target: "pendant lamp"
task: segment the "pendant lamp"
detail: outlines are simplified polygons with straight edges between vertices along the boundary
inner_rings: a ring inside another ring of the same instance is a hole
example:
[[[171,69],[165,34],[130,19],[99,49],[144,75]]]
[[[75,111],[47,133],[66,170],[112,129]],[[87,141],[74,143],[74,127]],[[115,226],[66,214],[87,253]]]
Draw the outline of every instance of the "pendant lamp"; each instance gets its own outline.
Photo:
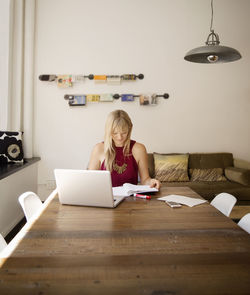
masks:
[[[213,0],[211,0],[211,18],[210,33],[207,38],[207,41],[205,42],[206,46],[203,46],[195,48],[191,50],[185,55],[184,59],[191,62],[200,63],[223,63],[235,61],[241,58],[241,55],[237,50],[230,47],[224,46],[219,45],[220,43],[218,34],[215,33],[213,29]]]

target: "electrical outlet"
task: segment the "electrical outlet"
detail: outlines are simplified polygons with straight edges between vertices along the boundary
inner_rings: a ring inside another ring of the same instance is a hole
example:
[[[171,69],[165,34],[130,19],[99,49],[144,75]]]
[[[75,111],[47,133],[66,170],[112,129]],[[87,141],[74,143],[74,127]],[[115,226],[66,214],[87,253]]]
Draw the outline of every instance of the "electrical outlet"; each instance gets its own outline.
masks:
[[[55,180],[47,180],[46,186],[48,190],[54,190],[56,188],[56,184]]]

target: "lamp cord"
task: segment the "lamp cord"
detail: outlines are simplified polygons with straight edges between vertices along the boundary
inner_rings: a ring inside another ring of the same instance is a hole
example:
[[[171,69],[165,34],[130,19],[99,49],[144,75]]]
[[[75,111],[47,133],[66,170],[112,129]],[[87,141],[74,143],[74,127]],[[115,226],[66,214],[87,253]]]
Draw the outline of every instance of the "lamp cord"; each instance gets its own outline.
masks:
[[[211,0],[211,18],[210,31],[213,32],[213,28],[212,30],[213,24],[213,0]]]

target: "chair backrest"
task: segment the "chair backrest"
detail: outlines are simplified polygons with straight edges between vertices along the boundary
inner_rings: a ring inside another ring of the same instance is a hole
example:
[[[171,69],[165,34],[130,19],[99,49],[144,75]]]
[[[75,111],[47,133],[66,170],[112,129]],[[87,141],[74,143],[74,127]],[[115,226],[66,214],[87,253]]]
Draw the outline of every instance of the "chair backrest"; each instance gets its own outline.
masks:
[[[0,235],[0,253],[7,245],[7,244],[5,240],[1,234]]]
[[[218,210],[224,214],[224,215],[229,216],[237,200],[233,195],[226,193],[220,193],[211,201],[211,205],[218,209]]]
[[[244,230],[250,234],[250,213],[247,214],[241,218],[239,222],[238,223],[239,226]]]
[[[20,204],[21,204],[23,210],[27,221],[40,209],[42,208],[42,203],[39,197],[33,192],[26,192],[22,194],[21,194],[18,199]]]

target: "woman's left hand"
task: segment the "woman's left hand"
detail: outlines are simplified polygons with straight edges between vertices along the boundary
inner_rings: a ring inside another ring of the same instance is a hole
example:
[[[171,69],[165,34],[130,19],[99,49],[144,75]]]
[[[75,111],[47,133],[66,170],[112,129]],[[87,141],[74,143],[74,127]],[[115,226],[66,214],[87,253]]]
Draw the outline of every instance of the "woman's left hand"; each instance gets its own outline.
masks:
[[[161,185],[160,181],[156,179],[151,179],[150,182],[150,187],[154,187],[158,189],[160,189],[160,185]]]

